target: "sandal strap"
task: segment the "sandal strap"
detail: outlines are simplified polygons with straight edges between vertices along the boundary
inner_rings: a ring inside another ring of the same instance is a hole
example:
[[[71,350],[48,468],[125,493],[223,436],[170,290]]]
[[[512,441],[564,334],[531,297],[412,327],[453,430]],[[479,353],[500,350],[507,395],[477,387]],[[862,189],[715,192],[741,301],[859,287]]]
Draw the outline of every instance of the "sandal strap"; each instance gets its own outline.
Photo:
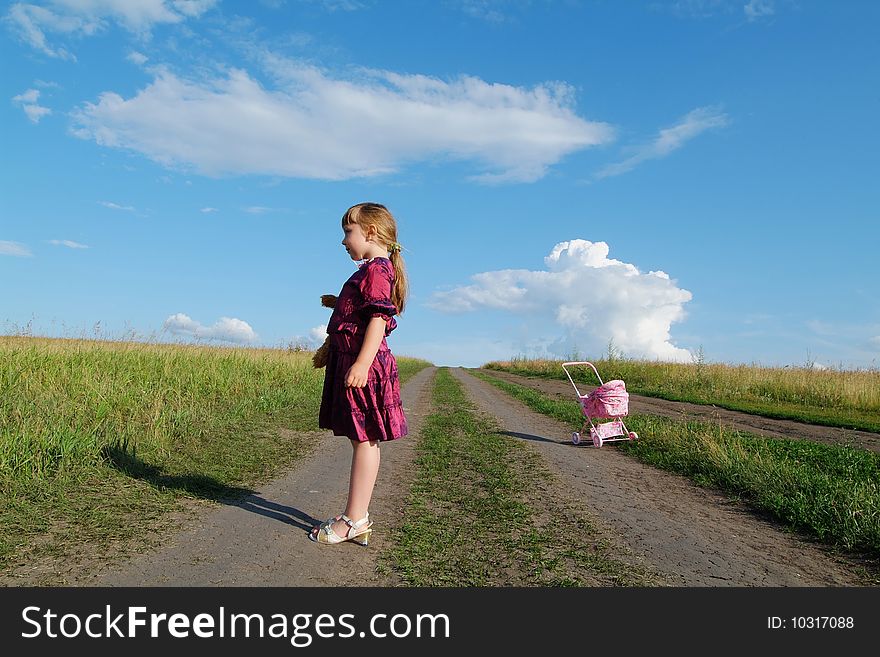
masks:
[[[354,521],[346,515],[342,513],[341,519],[348,525],[349,529],[347,533],[349,535],[352,529],[356,530],[361,528],[369,522],[369,513],[367,512],[365,516],[361,519],[357,521]]]

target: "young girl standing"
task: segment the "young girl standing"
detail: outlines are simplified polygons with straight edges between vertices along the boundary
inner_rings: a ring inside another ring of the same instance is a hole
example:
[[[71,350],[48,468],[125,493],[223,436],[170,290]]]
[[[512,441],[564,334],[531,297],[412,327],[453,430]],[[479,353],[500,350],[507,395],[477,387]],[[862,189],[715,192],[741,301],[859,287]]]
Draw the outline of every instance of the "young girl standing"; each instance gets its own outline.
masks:
[[[397,364],[385,339],[396,326],[395,316],[403,312],[408,290],[395,219],[385,206],[374,203],[360,203],[349,208],[342,217],[343,245],[353,261],[364,261],[342,287],[327,328],[330,340],[319,420],[319,427],[333,430],[334,435],[349,437],[353,449],[347,505],[343,514],[330,519],[313,528],[309,538],[325,545],[351,541],[367,546],[372,530],[368,510],[380,463],[379,443],[406,436],[407,424],[402,405]]]

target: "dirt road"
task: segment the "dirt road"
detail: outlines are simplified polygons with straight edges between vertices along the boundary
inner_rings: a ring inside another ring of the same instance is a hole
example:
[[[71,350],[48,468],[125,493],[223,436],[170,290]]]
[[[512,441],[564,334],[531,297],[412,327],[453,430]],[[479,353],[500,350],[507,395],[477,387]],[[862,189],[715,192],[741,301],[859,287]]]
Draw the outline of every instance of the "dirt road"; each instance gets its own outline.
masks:
[[[322,432],[313,434],[320,445],[294,469],[237,504],[199,506],[177,530],[164,538],[160,547],[100,570],[84,561],[78,568],[68,563],[50,584],[98,586],[400,586],[394,575],[377,571],[377,558],[387,546],[393,529],[399,527],[414,470],[413,464],[422,418],[431,411],[430,388],[436,368],[427,368],[408,381],[402,392],[411,431],[407,438],[382,446],[382,463],[370,513],[376,524],[369,548],[349,543],[329,548],[308,541],[307,531],[317,521],[344,509],[351,449],[347,440]],[[645,466],[610,446],[599,449],[570,443],[570,428],[541,415],[459,368],[452,372],[481,411],[495,418],[507,433],[535,449],[563,484],[562,493],[587,503],[601,528],[639,564],[657,575],[657,581],[674,586],[854,586],[866,583],[856,575],[855,563],[784,531],[721,495],[695,487],[685,479]],[[674,403],[645,406],[642,398],[631,398],[634,412],[681,413]],[[526,380],[536,387],[572,398],[562,383]]]
[[[307,533],[315,523],[344,510],[352,449],[347,439],[321,432],[314,435],[322,443],[300,466],[236,504],[218,506],[196,515],[159,549],[119,564],[111,572],[97,573],[85,580],[79,578],[71,584],[97,586],[391,586],[399,584],[391,575],[379,576],[375,560],[385,546],[386,528],[395,525],[408,493],[415,444],[423,415],[430,405],[426,397],[435,368],[426,368],[410,379],[401,391],[411,435],[381,446],[381,468],[370,510],[375,529],[369,547],[363,547],[352,543],[336,546],[323,546],[308,540]]]
[[[673,586],[854,586],[862,583],[854,573],[854,563],[832,555],[829,551],[785,531],[719,494],[693,486],[688,480],[642,464],[612,447],[570,444],[571,427],[531,411],[496,388],[460,369],[453,372],[484,413],[495,416],[508,433],[527,442],[543,456],[550,468],[569,484],[571,496],[588,501],[595,513],[649,568],[662,574]],[[522,382],[544,389],[555,388],[550,382],[517,378]]]

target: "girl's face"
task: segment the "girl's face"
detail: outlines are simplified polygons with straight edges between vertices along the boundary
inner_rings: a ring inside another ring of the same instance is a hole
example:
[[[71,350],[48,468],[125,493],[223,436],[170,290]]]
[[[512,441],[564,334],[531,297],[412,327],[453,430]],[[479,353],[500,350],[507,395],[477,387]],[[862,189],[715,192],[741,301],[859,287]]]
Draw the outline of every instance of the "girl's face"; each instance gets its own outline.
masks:
[[[342,243],[352,260],[356,261],[366,259],[369,244],[366,236],[361,226],[355,223],[349,223],[343,227],[344,235]]]

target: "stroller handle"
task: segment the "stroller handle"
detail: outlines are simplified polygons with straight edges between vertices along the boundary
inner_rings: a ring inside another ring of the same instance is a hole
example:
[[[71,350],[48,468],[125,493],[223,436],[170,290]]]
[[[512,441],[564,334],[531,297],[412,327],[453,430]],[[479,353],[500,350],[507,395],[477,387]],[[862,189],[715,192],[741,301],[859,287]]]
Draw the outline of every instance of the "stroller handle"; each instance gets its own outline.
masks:
[[[583,397],[577,387],[577,386],[572,378],[570,373],[566,366],[587,365],[593,370],[598,380],[600,385],[604,384],[596,368],[591,362],[583,361],[575,361],[571,362],[562,363],[562,367],[564,370],[579,397]]]

